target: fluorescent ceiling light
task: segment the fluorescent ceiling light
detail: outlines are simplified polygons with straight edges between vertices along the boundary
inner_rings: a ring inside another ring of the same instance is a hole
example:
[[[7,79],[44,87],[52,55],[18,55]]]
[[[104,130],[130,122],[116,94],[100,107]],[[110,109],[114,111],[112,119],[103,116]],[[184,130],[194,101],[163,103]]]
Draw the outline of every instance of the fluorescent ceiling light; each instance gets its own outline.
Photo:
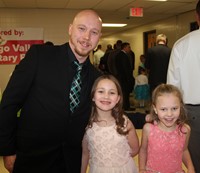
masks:
[[[104,23],[103,22],[102,27],[123,27],[127,25],[128,24],[122,24],[108,23]]]

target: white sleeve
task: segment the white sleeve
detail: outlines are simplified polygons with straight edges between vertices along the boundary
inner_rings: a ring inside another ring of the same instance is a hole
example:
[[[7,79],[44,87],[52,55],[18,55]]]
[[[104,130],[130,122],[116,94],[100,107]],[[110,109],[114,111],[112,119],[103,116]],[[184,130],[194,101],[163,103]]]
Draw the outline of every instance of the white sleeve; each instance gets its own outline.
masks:
[[[179,47],[180,46],[175,44],[172,50],[169,63],[168,67],[167,78],[167,82],[168,84],[172,84],[180,88],[180,64],[181,58],[180,60],[181,54],[180,56],[180,51],[178,51]]]

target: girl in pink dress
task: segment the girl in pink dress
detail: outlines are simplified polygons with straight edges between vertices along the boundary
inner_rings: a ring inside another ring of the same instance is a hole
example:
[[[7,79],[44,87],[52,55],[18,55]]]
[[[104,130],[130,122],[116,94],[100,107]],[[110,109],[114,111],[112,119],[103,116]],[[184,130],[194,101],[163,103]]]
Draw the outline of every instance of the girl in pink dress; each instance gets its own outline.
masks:
[[[120,86],[118,82],[113,76],[109,75],[103,75],[96,80],[93,86],[91,94],[93,102],[92,111],[88,126],[87,126],[82,145],[83,152],[82,153],[82,162],[81,173],[86,173],[88,162],[89,164],[89,173],[139,173],[133,159],[134,156],[136,156],[139,150],[139,143],[137,134],[135,129],[131,121],[123,114],[122,105],[122,92]]]
[[[166,84],[160,84],[154,91],[152,96],[151,117],[154,123],[146,123],[143,128],[142,138],[141,145],[139,153],[139,173],[183,173],[182,162],[183,162],[187,169],[189,173],[195,173],[193,165],[188,148],[188,144],[190,133],[190,127],[185,123],[186,119],[186,111],[185,113],[184,105],[180,91],[175,86]]]

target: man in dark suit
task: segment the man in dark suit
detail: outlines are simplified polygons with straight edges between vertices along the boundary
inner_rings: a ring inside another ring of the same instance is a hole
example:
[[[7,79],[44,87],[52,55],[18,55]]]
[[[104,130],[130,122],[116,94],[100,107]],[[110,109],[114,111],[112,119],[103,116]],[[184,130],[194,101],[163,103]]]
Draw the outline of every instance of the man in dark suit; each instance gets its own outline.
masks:
[[[157,86],[162,83],[166,83],[167,73],[167,72],[169,61],[171,50],[167,45],[167,39],[166,35],[162,34],[159,34],[156,38],[156,46],[149,48],[145,57],[146,57],[145,66],[147,70],[149,78],[150,92],[151,94],[156,87]]]
[[[116,56],[121,50],[122,40],[117,40],[117,42],[116,42],[114,50],[113,50],[109,53],[107,63],[109,71],[109,73],[115,76],[116,78],[117,73],[116,60]]]
[[[131,50],[130,44],[126,42],[123,42],[121,46],[121,50],[116,56],[116,72],[117,72],[116,76],[119,81],[122,88],[123,96],[123,106],[124,110],[130,110],[130,102],[129,98],[130,92],[132,92],[134,85],[135,79],[134,81],[132,66],[130,59],[129,54]]]
[[[82,139],[90,114],[90,92],[94,81],[100,74],[90,62],[88,56],[98,43],[101,33],[102,22],[97,13],[91,10],[83,10],[76,15],[72,23],[69,27],[69,34],[70,38],[69,43],[59,46],[37,45],[32,46],[14,72],[4,92],[0,106],[0,155],[3,156],[5,168],[10,172],[17,173],[79,173],[81,161],[81,147]],[[70,110],[69,95],[71,84],[76,72],[74,61],[82,65],[81,77],[82,85],[82,91],[80,97],[80,103],[76,110],[72,113]],[[17,113],[21,108],[21,113],[19,118],[17,118]]]

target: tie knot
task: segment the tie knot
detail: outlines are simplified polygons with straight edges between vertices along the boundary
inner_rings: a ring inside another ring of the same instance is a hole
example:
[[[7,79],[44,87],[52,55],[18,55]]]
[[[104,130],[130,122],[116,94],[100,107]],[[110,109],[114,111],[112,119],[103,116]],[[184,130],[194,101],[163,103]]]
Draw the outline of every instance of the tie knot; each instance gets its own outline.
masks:
[[[82,69],[82,64],[80,64],[76,61],[74,61],[75,66],[76,64],[77,71],[81,71]]]

